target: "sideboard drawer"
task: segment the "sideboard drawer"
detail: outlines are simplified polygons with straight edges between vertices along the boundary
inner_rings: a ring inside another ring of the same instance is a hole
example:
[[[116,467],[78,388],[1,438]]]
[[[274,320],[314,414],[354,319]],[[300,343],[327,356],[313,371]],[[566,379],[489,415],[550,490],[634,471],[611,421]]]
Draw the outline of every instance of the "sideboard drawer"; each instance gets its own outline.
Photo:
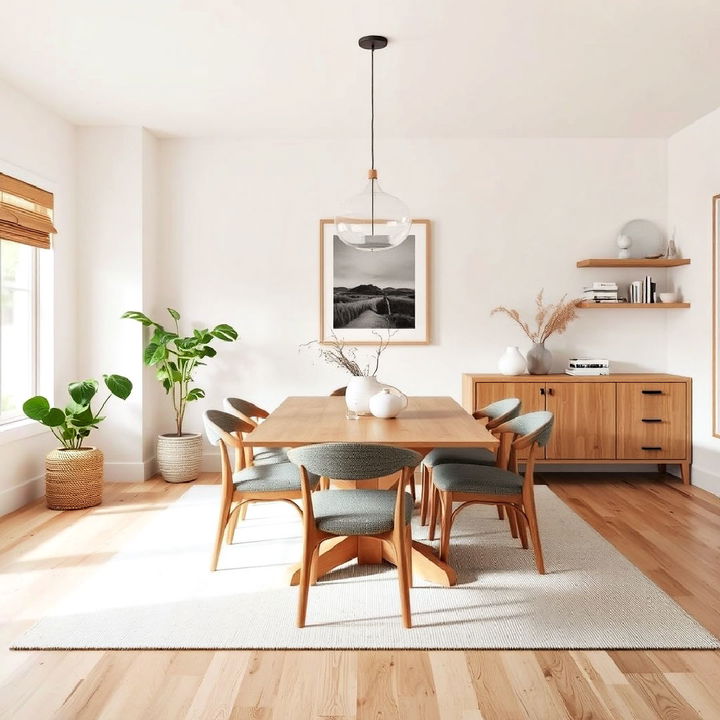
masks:
[[[683,459],[687,457],[687,387],[685,383],[636,383],[617,383],[617,458],[631,460],[646,459],[650,462],[666,459]]]

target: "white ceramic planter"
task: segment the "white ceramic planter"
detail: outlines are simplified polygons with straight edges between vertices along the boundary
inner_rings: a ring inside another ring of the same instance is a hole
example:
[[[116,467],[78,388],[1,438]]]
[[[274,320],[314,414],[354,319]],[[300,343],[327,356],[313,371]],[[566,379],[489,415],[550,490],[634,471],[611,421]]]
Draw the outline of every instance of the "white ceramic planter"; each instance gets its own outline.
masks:
[[[182,483],[194,480],[199,476],[202,456],[202,439],[200,434],[187,434],[180,436],[169,434],[158,435],[157,444],[157,459],[159,471],[167,482],[176,483]]]
[[[508,346],[498,362],[498,370],[504,375],[514,376],[523,374],[526,369],[526,363],[525,359],[519,350],[518,346]]]
[[[348,382],[345,398],[348,409],[360,415],[367,415],[371,414],[369,404],[370,398],[382,390],[383,386],[374,376],[353,376]]]

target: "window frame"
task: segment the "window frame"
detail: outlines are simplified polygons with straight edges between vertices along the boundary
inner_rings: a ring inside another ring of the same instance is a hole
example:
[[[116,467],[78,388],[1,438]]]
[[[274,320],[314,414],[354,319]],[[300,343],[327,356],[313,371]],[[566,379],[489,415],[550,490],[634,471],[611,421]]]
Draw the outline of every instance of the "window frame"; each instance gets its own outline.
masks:
[[[55,405],[54,313],[55,315],[54,270],[55,261],[53,248],[48,250],[35,247],[34,252],[34,278],[35,288],[33,308],[34,331],[33,365],[34,393],[46,396],[51,405]],[[15,420],[0,423],[0,446],[37,435],[50,435],[50,430],[41,424],[28,418],[21,414]],[[0,171],[17,179],[47,190],[57,198],[57,187],[55,182],[11,163],[0,157]]]

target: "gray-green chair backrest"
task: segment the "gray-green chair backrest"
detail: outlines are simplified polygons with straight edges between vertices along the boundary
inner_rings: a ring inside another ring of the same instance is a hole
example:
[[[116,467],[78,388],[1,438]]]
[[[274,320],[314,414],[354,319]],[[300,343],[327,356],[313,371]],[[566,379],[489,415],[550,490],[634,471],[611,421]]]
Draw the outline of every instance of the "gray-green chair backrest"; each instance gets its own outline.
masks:
[[[211,444],[217,446],[220,441],[222,433],[247,432],[253,430],[247,423],[236,416],[219,410],[208,410],[203,413],[203,420],[206,433],[208,439]]]
[[[414,468],[421,462],[422,456],[414,451],[385,445],[358,443],[326,443],[295,448],[287,452],[289,460],[299,466],[304,466],[309,472],[321,476],[341,480],[359,480],[386,476],[397,472],[406,467]]]
[[[490,418],[495,419],[503,416],[507,416],[507,420],[513,419],[519,415],[521,407],[521,400],[518,398],[507,398],[489,404],[477,411]]]
[[[521,415],[499,426],[495,431],[499,433],[512,432],[521,437],[537,432],[541,433],[536,437],[536,442],[539,447],[544,447],[549,441],[554,421],[554,414],[549,411],[536,411]]]

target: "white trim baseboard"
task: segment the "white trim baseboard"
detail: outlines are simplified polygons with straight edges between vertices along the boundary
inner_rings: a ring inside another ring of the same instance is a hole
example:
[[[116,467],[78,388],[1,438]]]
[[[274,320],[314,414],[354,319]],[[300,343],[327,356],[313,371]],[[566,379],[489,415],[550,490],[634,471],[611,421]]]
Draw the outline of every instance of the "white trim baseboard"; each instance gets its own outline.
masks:
[[[10,513],[43,496],[44,492],[44,473],[14,486],[6,489],[0,492],[0,516]]]

